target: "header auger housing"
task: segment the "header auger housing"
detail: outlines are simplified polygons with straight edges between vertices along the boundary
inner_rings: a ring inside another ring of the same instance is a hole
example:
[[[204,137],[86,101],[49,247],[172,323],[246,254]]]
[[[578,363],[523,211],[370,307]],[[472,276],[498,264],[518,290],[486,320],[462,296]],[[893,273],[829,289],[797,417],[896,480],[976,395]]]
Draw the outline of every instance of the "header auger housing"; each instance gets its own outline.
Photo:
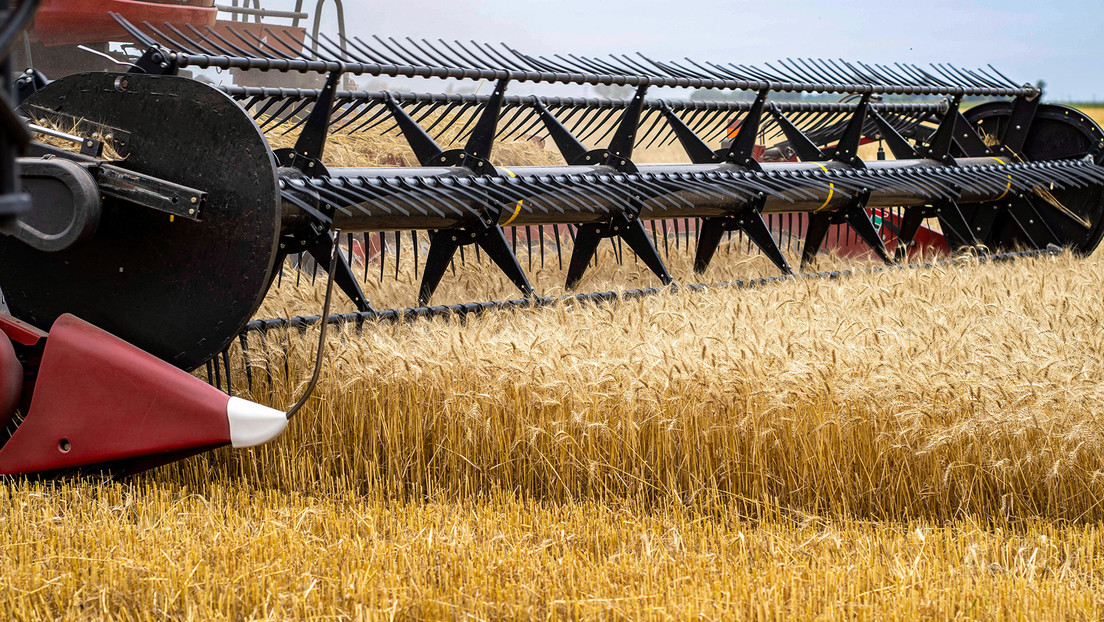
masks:
[[[458,250],[472,244],[515,284],[523,300],[474,305],[479,309],[545,302],[519,261],[503,227],[549,226],[557,238],[568,225],[573,242],[566,272],[566,288],[585,287],[585,273],[603,239],[627,245],[665,287],[693,277],[671,273],[659,249],[656,225],[695,219],[694,270],[705,271],[726,234],[739,230],[786,276],[795,272],[771,223],[776,215],[798,215],[802,269],[812,264],[834,226],[845,226],[887,265],[904,259],[931,218],[951,249],[966,247],[980,253],[1063,248],[1091,253],[1104,233],[1104,131],[1076,109],[1040,103],[1040,90],[1009,80],[994,69],[965,70],[948,65],[873,65],[826,60],[787,60],[761,67],[692,61],[658,62],[643,56],[531,56],[511,47],[440,41],[310,38],[308,47],[273,34],[134,24],[116,19],[147,52],[129,74],[77,74],[44,85],[21,103],[25,117],[73,126],[78,139],[113,136],[122,158],[112,161],[35,144],[22,166],[40,171],[38,180],[25,176],[32,195],[51,197],[49,207],[16,236],[0,238],[0,284],[14,315],[42,329],[71,312],[186,370],[207,363],[243,333],[288,255],[310,254],[366,318],[403,316],[403,312],[375,309],[342,253],[334,230],[365,235],[428,230],[430,243],[412,316],[422,315]],[[344,169],[323,163],[330,134],[371,132],[402,133],[419,165]],[[492,81],[494,91],[485,95],[408,94],[338,90],[345,74]],[[173,75],[183,67],[325,73],[322,89],[219,87]],[[532,136],[551,137],[564,165],[500,167],[490,161],[497,140]],[[547,83],[632,86],[627,99],[570,98],[510,94],[514,83]],[[679,143],[690,162],[646,165],[633,160],[639,148]],[[747,91],[747,101],[676,100],[668,87]],[[874,140],[886,145],[893,159],[862,160],[858,147]],[[272,150],[263,130],[298,133],[292,148]],[[794,93],[839,95],[844,101],[791,101]],[[892,212],[895,231],[890,237],[873,222]],[[965,108],[963,98],[991,100]]]

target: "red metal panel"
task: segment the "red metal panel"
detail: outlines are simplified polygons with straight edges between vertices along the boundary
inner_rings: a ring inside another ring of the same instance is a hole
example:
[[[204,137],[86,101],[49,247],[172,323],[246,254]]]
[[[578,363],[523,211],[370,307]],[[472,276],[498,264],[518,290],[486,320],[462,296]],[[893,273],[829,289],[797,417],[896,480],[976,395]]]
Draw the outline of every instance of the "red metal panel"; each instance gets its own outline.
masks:
[[[4,334],[13,342],[25,346],[34,346],[47,337],[47,333],[29,324],[10,315],[0,314],[0,333]]]
[[[217,13],[212,0],[204,2],[205,6],[194,6],[177,3],[144,2],[135,0],[44,0],[35,17],[34,32],[38,39],[47,45],[55,45],[118,41],[132,41],[126,31],[108,14],[115,11],[131,22],[139,24],[146,21],[160,26],[164,21],[178,26],[189,24],[201,29],[215,24]]]
[[[71,315],[61,315],[50,330],[27,416],[0,451],[0,473],[8,474],[38,472],[143,459],[157,463],[168,454],[181,455],[230,443],[226,406],[230,397],[208,384]]]
[[[0,427],[7,425],[18,406],[22,393],[24,379],[22,366],[17,358],[10,340],[4,335],[0,333]]]

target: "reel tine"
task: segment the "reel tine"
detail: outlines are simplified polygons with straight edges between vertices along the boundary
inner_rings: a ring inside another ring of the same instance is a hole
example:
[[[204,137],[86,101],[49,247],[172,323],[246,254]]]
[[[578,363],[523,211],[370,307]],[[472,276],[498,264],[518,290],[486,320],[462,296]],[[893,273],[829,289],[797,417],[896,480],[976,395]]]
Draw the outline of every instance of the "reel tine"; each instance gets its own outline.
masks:
[[[226,380],[226,391],[229,396],[233,398],[233,390],[231,376],[231,368],[229,358],[229,347],[228,347],[222,351],[222,356],[224,365]]]
[[[217,55],[217,52],[212,51],[196,41],[180,30],[174,25],[166,22],[165,26],[181,38],[191,44],[192,48],[206,54]]]
[[[562,245],[559,230],[560,225],[556,224],[553,224],[553,234],[555,238],[558,266],[559,270],[563,271]]]
[[[380,283],[383,283],[383,276],[384,268],[388,262],[388,239],[386,239],[386,235],[381,230],[380,235]]]
[[[252,368],[248,345],[248,339],[244,331],[239,334],[239,342],[242,353],[247,381],[247,390],[252,391],[253,387]]]
[[[355,123],[369,113],[372,109],[377,108],[381,109],[375,114],[380,115],[387,113],[386,107],[375,101],[362,102],[355,106],[355,113],[351,113],[351,117],[336,127],[331,128],[331,133],[342,133],[346,127]],[[374,118],[367,121],[371,122]],[[349,134],[354,133],[351,130]]]
[[[545,264],[545,241],[544,224],[538,226],[538,232],[540,251],[540,266],[543,271]]]
[[[363,267],[363,277],[362,282],[367,286],[369,275],[368,269],[370,261],[370,234],[366,232],[361,234],[361,243],[364,256]],[[382,250],[380,255],[382,263]]]
[[[394,277],[395,281],[399,281],[399,276],[401,261],[401,237],[399,231],[394,231],[395,263],[395,275]]]
[[[533,253],[532,246],[531,231],[530,226],[526,225],[525,227],[526,241],[527,250],[528,270],[531,274],[532,270],[532,265]]]

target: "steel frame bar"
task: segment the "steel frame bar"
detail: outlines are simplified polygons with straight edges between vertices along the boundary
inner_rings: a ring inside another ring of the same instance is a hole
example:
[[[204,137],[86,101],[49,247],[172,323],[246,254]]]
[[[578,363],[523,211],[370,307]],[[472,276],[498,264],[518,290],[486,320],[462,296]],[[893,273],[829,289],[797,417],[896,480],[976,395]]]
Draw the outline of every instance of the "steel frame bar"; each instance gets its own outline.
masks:
[[[141,44],[166,50],[171,61],[180,67],[207,67],[329,73],[335,71],[352,74],[566,83],[733,89],[761,91],[924,95],[1037,96],[1036,87],[1018,85],[995,70],[962,71],[949,65],[931,66],[932,72],[916,65],[897,65],[899,72],[888,66],[832,62],[827,77],[812,68],[816,61],[799,66],[792,62],[787,71],[743,65],[691,61],[659,62],[642,55],[596,58],[531,56],[504,44],[497,46],[475,44],[469,50],[463,43],[438,40],[439,47],[430,42],[407,39],[409,48],[396,40],[373,37],[372,43],[359,37],[347,38],[345,48],[310,36],[309,45],[317,43],[318,51],[307,49],[302,42],[290,42],[268,29],[268,41],[246,37],[229,27],[225,37],[208,28],[205,33],[191,27],[192,37],[181,36],[165,25],[163,31],[146,21],[140,27],[113,13],[116,20]],[[821,61],[821,69],[829,68]]]

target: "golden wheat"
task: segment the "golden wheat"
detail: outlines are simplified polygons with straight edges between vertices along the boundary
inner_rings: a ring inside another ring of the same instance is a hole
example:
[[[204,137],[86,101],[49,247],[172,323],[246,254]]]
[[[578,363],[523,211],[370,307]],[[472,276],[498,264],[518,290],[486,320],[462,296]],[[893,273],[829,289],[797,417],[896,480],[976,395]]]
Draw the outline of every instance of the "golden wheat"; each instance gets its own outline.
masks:
[[[1099,586],[1104,577],[1103,537],[1097,524],[1066,525],[1032,522],[1013,528],[968,520],[944,524],[805,519],[778,512],[761,521],[745,520],[723,504],[693,511],[677,504],[650,505],[623,498],[552,505],[499,491],[458,501],[388,499],[375,490],[324,495],[308,489],[286,492],[260,485],[248,478],[206,480],[197,488],[141,478],[127,483],[0,484],[0,510],[8,537],[0,552],[0,600],[7,619],[179,620],[486,619],[816,619],[913,620],[921,617],[975,619],[1099,619],[1104,612]]]
[[[967,514],[1005,519],[1058,518],[1081,521],[1104,518],[1104,444],[1096,417],[1102,402],[1104,339],[1094,327],[1103,319],[1095,295],[1104,277],[1100,260],[1065,257],[989,266],[942,267],[858,276],[839,281],[794,281],[761,289],[669,294],[610,306],[567,304],[547,309],[494,314],[460,323],[437,320],[408,325],[368,324],[358,336],[351,327],[330,339],[318,397],[285,440],[259,450],[208,458],[213,473],[256,478],[273,487],[339,492],[350,486],[404,496],[439,495],[460,498],[499,489],[560,501],[626,496],[640,499],[739,500],[749,515],[763,502],[813,514],[849,517],[949,519]],[[278,405],[292,402],[308,375],[315,331],[271,331],[266,339],[254,338],[247,356],[256,399]],[[286,278],[276,295],[318,301],[323,282]]]
[[[604,306],[575,303],[457,320],[347,327],[331,334],[319,389],[282,439],[254,450],[209,454],[122,481],[0,482],[0,517],[10,534],[0,550],[0,607],[15,619],[437,619],[441,618],[826,619],[1004,618],[1099,619],[1102,614],[1104,487],[1102,290],[1104,262],[1099,255],[861,274],[836,281],[795,280],[758,289],[678,292]],[[254,335],[233,357],[237,392],[248,369],[252,398],[281,408],[294,401],[307,379],[318,329]],[[324,279],[287,269],[260,312],[264,317],[319,312]],[[506,280],[469,260],[447,276],[434,301],[480,300],[513,295]],[[392,247],[382,282],[373,263],[363,287],[378,306],[411,305],[417,287],[409,238],[397,279]],[[655,280],[629,256],[618,266],[608,245],[582,285],[587,291],[653,285]],[[715,281],[769,273],[766,261],[726,246],[702,280]],[[551,249],[532,277],[541,293],[560,293],[563,274]],[[669,260],[677,279],[695,280],[684,250]]]

